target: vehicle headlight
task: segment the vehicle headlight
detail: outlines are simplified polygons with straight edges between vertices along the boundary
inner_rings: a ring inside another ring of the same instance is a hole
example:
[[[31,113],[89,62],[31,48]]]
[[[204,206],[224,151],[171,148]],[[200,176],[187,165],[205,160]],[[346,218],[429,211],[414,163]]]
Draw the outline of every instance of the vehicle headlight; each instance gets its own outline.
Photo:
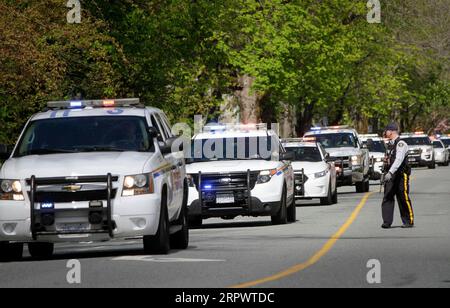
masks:
[[[376,162],[383,162],[383,158],[376,158]]]
[[[361,165],[361,157],[356,155],[354,156],[352,156],[351,159],[352,165]]]
[[[328,174],[328,170],[328,169],[321,172],[316,173],[314,174],[315,178],[320,178],[326,176]]]
[[[260,184],[268,183],[271,179],[277,172],[276,168],[271,170],[267,170],[261,171],[259,175],[258,176],[257,183]]]
[[[122,196],[126,197],[128,196],[132,196],[150,194],[154,193],[154,189],[153,174],[140,174],[138,175],[134,175],[126,176],[124,180]]]
[[[23,191],[22,186],[19,180],[1,180],[0,187],[0,200],[17,201],[23,201],[24,199]]]

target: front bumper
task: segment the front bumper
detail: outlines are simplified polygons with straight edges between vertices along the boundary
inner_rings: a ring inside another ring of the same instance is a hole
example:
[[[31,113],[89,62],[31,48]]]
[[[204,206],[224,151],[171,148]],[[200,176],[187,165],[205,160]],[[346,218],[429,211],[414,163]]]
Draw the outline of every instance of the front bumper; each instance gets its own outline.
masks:
[[[110,240],[114,238],[124,238],[156,234],[159,223],[161,197],[157,194],[152,194],[128,197],[121,197],[118,193],[110,201],[111,215],[110,213],[111,231],[108,227],[107,200],[94,200],[103,202],[102,207],[90,207],[90,201],[57,202],[51,209],[42,209],[42,202],[34,202],[34,210],[31,212],[31,186],[28,186],[28,193],[24,193],[25,201],[0,201],[0,241],[17,242],[29,242],[33,241],[54,243],[61,242],[100,241]],[[90,222],[89,215],[93,212],[102,213],[102,222],[95,224]],[[44,224],[43,215],[51,215],[55,221],[51,224]],[[115,183],[113,187],[117,189],[122,184]],[[27,183],[23,180],[22,187],[27,187]],[[81,228],[76,229],[77,225]]]

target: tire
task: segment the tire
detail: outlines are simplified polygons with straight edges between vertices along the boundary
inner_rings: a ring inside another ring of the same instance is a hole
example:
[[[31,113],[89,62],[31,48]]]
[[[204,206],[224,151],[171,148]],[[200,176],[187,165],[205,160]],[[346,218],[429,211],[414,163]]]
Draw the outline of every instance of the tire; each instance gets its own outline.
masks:
[[[277,214],[273,216],[271,216],[271,220],[273,225],[280,225],[287,224],[287,207],[286,202],[287,204],[286,195],[286,188],[284,185],[282,196],[280,202],[280,208]]]
[[[333,194],[332,200],[332,204],[337,204],[338,202],[338,196],[337,185]]]
[[[182,226],[182,229],[170,236],[170,244],[171,248],[178,249],[187,249],[189,245],[189,233],[187,213],[187,186],[185,183],[185,188],[184,193],[181,213],[179,218],[176,224]]]
[[[296,216],[296,208],[295,197],[292,202],[292,203],[287,210],[287,221],[291,223],[295,223],[297,219]]]
[[[31,242],[33,243],[28,243],[28,249],[31,256],[36,259],[48,259],[52,257],[54,252],[54,245],[53,243],[49,243]]]
[[[22,259],[23,253],[23,243],[18,243],[0,242],[0,260],[1,262],[5,262],[18,261]]]
[[[448,160],[447,160],[445,164],[442,166],[448,167],[450,163]]]
[[[331,190],[331,185],[329,185],[328,193],[327,197],[323,198],[320,198],[320,204],[325,206],[326,204],[326,206],[334,204],[333,203],[333,198]]]
[[[201,216],[191,216],[189,217],[188,218],[188,224],[189,228],[200,228],[202,226],[203,222],[203,220]]]
[[[436,169],[436,163],[433,161],[428,167],[428,169]]]
[[[365,193],[370,191],[370,181],[365,179],[361,182],[357,182],[356,185],[356,192],[359,193]]]
[[[143,237],[144,251],[150,254],[168,254],[170,250],[170,228],[167,209],[167,198],[166,193],[163,193],[160,212],[160,216],[158,228],[156,235],[146,236]]]

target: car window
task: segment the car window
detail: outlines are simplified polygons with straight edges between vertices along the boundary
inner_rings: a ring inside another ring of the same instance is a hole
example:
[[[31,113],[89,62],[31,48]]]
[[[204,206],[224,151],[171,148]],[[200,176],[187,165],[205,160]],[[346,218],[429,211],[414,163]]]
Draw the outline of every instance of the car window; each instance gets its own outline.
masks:
[[[406,138],[402,138],[407,144],[413,146],[417,145],[420,146],[427,145],[431,145],[431,142],[429,138],[427,137],[408,137]]]
[[[163,134],[165,139],[168,139],[170,136],[169,130],[159,114],[157,113],[156,112],[155,116],[161,128],[161,130]]]
[[[352,133],[335,133],[333,134],[321,134],[313,135],[316,139],[325,149],[330,148],[355,147],[354,148],[358,147],[357,141]]]
[[[19,142],[15,155],[18,157],[30,155],[41,155],[63,153],[94,152],[109,152],[136,151],[140,152],[149,151],[153,151],[153,144],[149,141],[148,130],[146,123],[145,118],[141,117],[126,116],[114,117],[97,116],[95,117],[73,117],[39,120],[30,122]]]
[[[440,148],[440,149],[444,148],[444,147],[441,142],[437,141],[433,142],[433,147],[436,148]]]
[[[319,162],[323,160],[320,151],[318,147],[286,147],[286,151],[294,153],[294,161],[315,162]]]
[[[162,128],[161,130],[161,126],[157,120],[154,114],[153,115],[152,113],[151,118],[152,127],[156,128],[158,132],[158,135],[157,140],[160,142],[164,142],[165,140],[165,133],[164,135]]]

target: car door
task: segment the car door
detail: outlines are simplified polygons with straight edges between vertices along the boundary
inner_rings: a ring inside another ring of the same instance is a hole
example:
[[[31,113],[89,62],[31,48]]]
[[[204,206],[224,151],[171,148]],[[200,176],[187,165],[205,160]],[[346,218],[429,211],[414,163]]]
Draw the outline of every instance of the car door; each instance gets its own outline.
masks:
[[[178,151],[171,153],[174,164],[172,167],[173,182],[174,188],[174,198],[176,201],[178,207],[182,204],[184,195],[184,180],[186,176],[185,166],[184,155],[183,151]],[[169,139],[175,137],[172,132],[170,124],[166,116],[162,113],[156,115],[156,116],[166,131]]]
[[[175,160],[172,154],[165,154],[164,157],[164,161],[161,166],[157,166],[162,169],[162,171],[166,177],[168,186],[167,193],[168,200],[167,204],[169,217],[171,219],[176,215],[177,209],[177,197],[175,184],[174,177],[174,172],[173,168],[176,164]],[[169,137],[168,133],[165,128],[156,112],[152,112],[150,115],[150,121],[152,126],[157,129],[158,133],[157,139],[160,146],[165,146],[165,143]]]

